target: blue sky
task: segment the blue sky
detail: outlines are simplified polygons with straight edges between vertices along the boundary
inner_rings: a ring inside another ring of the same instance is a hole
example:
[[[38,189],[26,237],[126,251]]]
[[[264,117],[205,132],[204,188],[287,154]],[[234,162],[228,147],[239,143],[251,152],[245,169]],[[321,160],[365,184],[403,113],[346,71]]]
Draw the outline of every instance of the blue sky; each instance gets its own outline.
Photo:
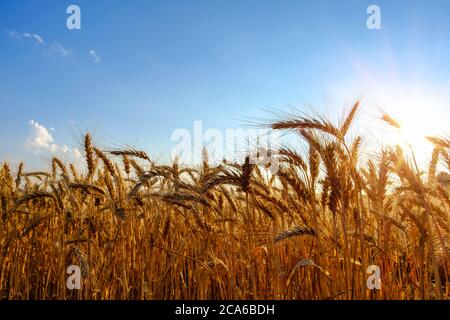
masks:
[[[0,160],[25,160],[39,165],[50,156],[32,149],[41,141],[34,140],[43,127],[52,138],[51,143],[61,151],[65,144],[70,151],[78,146],[81,132],[89,128],[106,146],[128,144],[143,148],[156,157],[169,153],[172,146],[171,133],[178,128],[192,129],[194,120],[202,120],[205,127],[222,129],[242,126],[241,118],[266,116],[262,108],[289,110],[289,104],[302,108],[306,101],[328,114],[338,114],[356,98],[363,96],[368,109],[375,104],[398,109],[400,115],[432,110],[448,125],[450,86],[450,1],[382,1],[378,0],[306,1],[217,0],[211,1],[129,1],[107,0],[84,1],[20,0],[0,2]],[[371,3],[381,7],[382,29],[369,31],[366,26],[367,8]],[[67,30],[66,25],[66,9],[71,3],[81,7],[81,30]]]

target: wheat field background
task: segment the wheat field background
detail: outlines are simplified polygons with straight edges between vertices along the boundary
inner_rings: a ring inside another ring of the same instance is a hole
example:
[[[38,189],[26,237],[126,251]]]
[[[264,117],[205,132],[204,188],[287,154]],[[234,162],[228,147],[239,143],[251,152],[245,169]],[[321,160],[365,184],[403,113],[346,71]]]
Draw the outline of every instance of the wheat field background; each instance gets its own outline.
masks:
[[[270,175],[264,166],[251,163],[248,156],[243,163],[212,165],[205,149],[201,167],[187,167],[175,161],[170,165],[159,164],[143,151],[131,149],[115,150],[99,150],[88,132],[84,137],[85,168],[81,169],[53,157],[50,171],[31,172],[23,162],[16,169],[4,162],[0,172],[0,299],[348,299],[450,299],[449,233],[450,225],[450,139],[445,136],[427,138],[434,148],[428,167],[418,167],[410,150],[396,146],[381,147],[371,159],[361,156],[362,137],[347,134],[360,105],[356,103],[340,124],[336,125],[320,117],[283,118],[270,124],[272,130],[290,130],[308,147],[305,154],[286,147],[276,151],[280,167],[276,174]],[[66,286],[68,265],[79,265],[82,272],[82,290],[69,290]],[[381,269],[381,290],[368,290],[366,268],[375,264]],[[381,117],[390,125],[397,126],[395,120],[385,114]]]

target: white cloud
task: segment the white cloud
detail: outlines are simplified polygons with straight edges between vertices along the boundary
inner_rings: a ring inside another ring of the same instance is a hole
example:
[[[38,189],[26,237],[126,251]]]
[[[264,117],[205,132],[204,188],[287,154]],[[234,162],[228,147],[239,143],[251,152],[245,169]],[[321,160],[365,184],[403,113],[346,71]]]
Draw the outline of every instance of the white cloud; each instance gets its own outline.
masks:
[[[57,156],[65,155],[70,157],[76,159],[80,158],[82,156],[80,152],[77,148],[70,148],[66,145],[61,146],[55,143],[52,134],[44,126],[37,122],[32,120],[27,124],[30,128],[30,132],[29,136],[27,140],[27,145],[36,153],[48,153],[52,155]]]
[[[28,143],[33,147],[37,149],[42,149],[42,148],[46,149],[50,148],[50,147],[54,140],[52,136],[45,127],[41,125],[33,120],[31,120],[28,124],[31,129],[31,131],[30,135],[28,139]]]
[[[81,152],[76,148],[75,147],[72,151],[73,154],[75,158],[81,158],[82,156]]]
[[[89,55],[90,55],[94,58],[94,62],[97,63],[101,62],[101,60],[97,53],[93,50],[92,49],[89,51]]]
[[[16,39],[25,39],[23,38],[33,39],[42,45],[46,43],[44,41],[43,39],[40,35],[36,34],[32,34],[27,32],[22,33],[15,31],[9,31],[8,34],[11,38]]]
[[[70,55],[72,53],[71,50],[72,49],[67,49],[62,46],[61,44],[56,41],[53,41],[53,43],[48,45],[48,46],[52,53],[60,54],[61,55],[65,57]]]
[[[44,41],[39,35],[35,34],[33,35],[32,36],[39,42],[37,43],[44,44]]]
[[[23,33],[23,36],[27,38],[35,39],[39,44],[43,44],[45,43],[42,37],[37,34]]]
[[[52,55],[60,55],[64,57],[70,56],[73,50],[63,47],[58,41],[53,41],[49,43],[45,41],[40,35],[32,33],[24,32],[20,32],[12,30],[5,30],[3,31],[7,32],[10,38],[15,39],[21,40],[26,39],[30,39],[35,41]]]

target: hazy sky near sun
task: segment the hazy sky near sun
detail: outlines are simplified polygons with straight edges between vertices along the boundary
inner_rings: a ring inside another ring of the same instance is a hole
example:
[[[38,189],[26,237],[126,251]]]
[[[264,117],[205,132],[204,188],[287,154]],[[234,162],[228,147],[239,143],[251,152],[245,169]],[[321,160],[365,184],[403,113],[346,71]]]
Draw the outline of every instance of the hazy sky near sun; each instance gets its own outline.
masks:
[[[450,93],[450,1],[383,1],[379,0],[279,1],[251,0],[143,1],[93,0],[87,1],[21,0],[0,1],[0,160],[24,160],[38,164],[55,154],[78,157],[79,132],[89,129],[106,145],[130,144],[144,149],[156,156],[169,153],[172,146],[171,133],[178,128],[192,129],[194,120],[202,120],[205,128],[225,129],[241,126],[243,117],[259,117],[268,115],[261,108],[289,109],[289,104],[302,108],[306,101],[322,111],[327,100],[327,114],[341,114],[343,108],[362,96],[368,108],[376,104],[399,111],[400,115],[432,111],[448,124]],[[81,30],[67,30],[66,25],[66,9],[71,3],[81,7]],[[367,7],[372,4],[380,5],[382,29],[369,31],[366,26]]]

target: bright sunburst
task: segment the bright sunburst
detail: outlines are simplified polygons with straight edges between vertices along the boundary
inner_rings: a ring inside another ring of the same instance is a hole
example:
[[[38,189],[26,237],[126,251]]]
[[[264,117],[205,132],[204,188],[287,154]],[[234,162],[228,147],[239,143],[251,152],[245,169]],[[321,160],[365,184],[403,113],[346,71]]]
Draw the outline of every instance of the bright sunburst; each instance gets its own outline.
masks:
[[[391,123],[391,129],[386,133],[385,142],[390,145],[397,144],[411,148],[420,162],[426,161],[431,153],[433,145],[425,138],[431,136],[439,136],[448,131],[449,126],[448,119],[448,110],[444,101],[444,96],[430,95],[424,96],[418,90],[409,94],[399,95],[390,99],[389,108],[382,108],[387,113],[383,116],[391,119],[384,119],[386,122]]]

